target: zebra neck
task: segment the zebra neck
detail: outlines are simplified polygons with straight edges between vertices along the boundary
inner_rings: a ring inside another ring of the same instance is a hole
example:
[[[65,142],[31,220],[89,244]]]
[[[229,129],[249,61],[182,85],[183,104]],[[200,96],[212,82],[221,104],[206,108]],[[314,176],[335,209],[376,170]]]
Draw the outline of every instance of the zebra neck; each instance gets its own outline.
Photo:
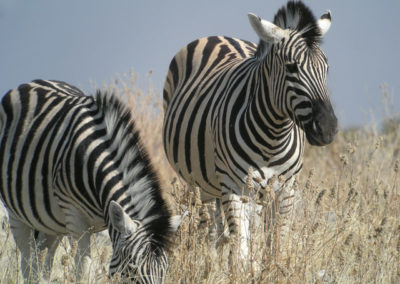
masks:
[[[151,166],[147,156],[139,150],[128,153],[129,152],[123,150],[125,158],[130,158],[130,161],[121,161],[115,172],[115,178],[119,177],[118,183],[107,192],[103,190],[105,204],[104,207],[105,221],[107,225],[111,240],[115,245],[119,242],[121,237],[126,237],[121,230],[112,225],[111,219],[110,204],[112,200],[117,202],[122,208],[126,218],[126,224],[128,225],[133,222],[137,225],[137,229],[130,238],[134,238],[135,240],[144,239],[148,240],[152,246],[159,246],[163,247],[168,245],[167,235],[170,229],[169,224],[170,214],[164,200],[161,195],[161,190],[155,173]]]
[[[101,195],[107,225],[110,225],[109,206],[112,200],[116,201],[120,205],[131,220],[139,222],[152,237],[156,242],[163,243],[169,229],[169,220],[170,214],[162,196],[158,178],[149,158],[141,142],[139,133],[134,124],[129,109],[116,98],[115,96],[99,92],[96,94],[96,101],[103,114],[109,143],[107,151],[110,155],[110,159],[104,161],[102,170],[103,176]]]
[[[259,66],[255,76],[253,76],[251,84],[253,87],[253,94],[250,98],[247,109],[244,113],[244,119],[246,124],[254,136],[258,140],[264,142],[260,144],[261,149],[264,145],[268,145],[268,151],[275,145],[280,145],[282,141],[286,141],[293,133],[296,126],[290,118],[285,116],[278,111],[272,95],[271,78],[269,74],[269,70],[265,65],[263,61]]]
[[[152,222],[154,219],[159,217],[160,213],[168,218],[169,214],[164,201],[161,195],[161,190],[156,173],[142,145],[136,130],[127,126],[121,125],[125,129],[130,132],[124,134],[124,138],[130,141],[123,141],[122,139],[116,143],[110,143],[110,147],[109,152],[115,153],[114,162],[114,173],[110,173],[110,178],[105,180],[103,186],[102,199],[105,203],[105,210],[107,215],[109,205],[112,200],[116,201],[121,206],[131,219],[139,221],[145,226]],[[115,186],[108,186],[114,182]]]

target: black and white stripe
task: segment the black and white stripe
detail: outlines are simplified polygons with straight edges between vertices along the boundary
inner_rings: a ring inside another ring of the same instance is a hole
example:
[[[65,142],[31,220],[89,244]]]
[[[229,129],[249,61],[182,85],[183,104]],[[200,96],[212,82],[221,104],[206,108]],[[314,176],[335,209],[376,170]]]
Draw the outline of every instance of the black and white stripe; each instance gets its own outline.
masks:
[[[249,194],[244,188],[248,171],[252,167],[254,180],[261,179],[264,184],[274,175],[281,176],[287,181],[280,195],[280,213],[287,212],[293,202],[293,193],[291,185],[297,173],[301,170],[305,135],[311,145],[325,145],[331,142],[337,130],[337,121],[330,102],[326,85],[328,67],[327,60],[319,46],[322,37],[329,28],[331,20],[329,11],[317,21],[309,10],[302,2],[291,2],[277,12],[273,24],[249,13],[249,19],[260,40],[259,45],[233,38],[216,36],[198,39],[187,45],[172,58],[164,89],[164,105],[165,115],[163,131],[163,140],[166,154],[171,165],[189,184],[201,188],[203,201],[221,198],[230,228],[230,233],[243,232],[244,212],[239,196]],[[246,255],[245,243],[242,249]]]
[[[47,269],[50,269],[55,250],[58,244],[58,235],[68,234],[77,239],[81,254],[76,260],[83,255],[83,262],[89,261],[90,251],[90,233],[108,228],[113,248],[113,255],[110,267],[110,274],[118,272],[141,283],[161,283],[167,267],[166,250],[170,233],[175,228],[179,220],[171,216],[163,199],[156,174],[142,145],[129,111],[114,95],[98,92],[95,97],[85,95],[78,89],[63,82],[36,80],[10,91],[3,97],[0,107],[0,196],[8,210],[12,232],[22,255],[22,270],[26,279],[30,278],[28,264],[30,256],[29,236],[33,234],[39,247],[48,247]]]

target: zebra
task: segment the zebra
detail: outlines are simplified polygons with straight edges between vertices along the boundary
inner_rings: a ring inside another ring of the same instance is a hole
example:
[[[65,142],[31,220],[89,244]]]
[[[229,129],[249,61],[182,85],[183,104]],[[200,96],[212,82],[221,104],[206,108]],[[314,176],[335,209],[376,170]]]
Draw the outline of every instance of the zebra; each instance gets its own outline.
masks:
[[[275,176],[284,181],[283,185],[274,182],[275,196],[282,222],[287,219],[297,198],[292,185],[302,166],[302,159],[306,138],[311,145],[322,146],[332,142],[337,131],[337,119],[328,95],[326,80],[328,69],[327,59],[320,47],[321,40],[331,25],[331,11],[326,12],[317,20],[310,9],[300,1],[292,1],[278,10],[272,23],[251,13],[247,14],[251,25],[260,39],[258,45],[244,40],[223,36],[212,36],[195,40],[184,47],[172,58],[166,78],[163,93],[164,122],[163,127],[163,144],[168,161],[174,169],[192,188],[201,187],[201,198],[205,203],[218,201],[224,212],[229,228],[229,234],[240,238],[240,255],[244,258],[248,256],[249,220],[255,202],[245,203],[246,199],[254,201],[245,186],[249,169],[253,168],[250,182],[262,188]]]
[[[90,260],[90,234],[108,228],[113,250],[109,271],[112,276],[118,272],[124,278],[141,283],[162,283],[168,264],[166,253],[170,243],[170,236],[180,223],[180,217],[171,215],[161,191],[157,175],[143,146],[129,110],[115,95],[105,91],[97,91],[95,96],[87,96],[79,89],[62,81],[34,80],[6,93],[1,102],[0,109],[0,197],[8,211],[11,231],[21,254],[21,269],[25,280],[32,281],[32,270],[37,268],[35,262],[30,269],[31,245],[47,250],[44,268],[50,273],[55,251],[61,236],[67,234],[76,239],[79,253],[75,257],[76,265],[81,257],[81,264],[78,268],[78,278],[84,277],[84,268]],[[34,236],[34,242],[27,241]]]

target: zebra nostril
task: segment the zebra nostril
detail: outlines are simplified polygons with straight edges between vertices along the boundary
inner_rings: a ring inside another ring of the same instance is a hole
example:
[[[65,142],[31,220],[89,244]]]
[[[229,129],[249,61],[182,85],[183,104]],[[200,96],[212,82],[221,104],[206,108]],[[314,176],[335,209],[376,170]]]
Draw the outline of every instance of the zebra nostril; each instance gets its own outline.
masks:
[[[315,133],[321,133],[322,131],[322,130],[319,120],[314,120],[313,123],[313,129]]]

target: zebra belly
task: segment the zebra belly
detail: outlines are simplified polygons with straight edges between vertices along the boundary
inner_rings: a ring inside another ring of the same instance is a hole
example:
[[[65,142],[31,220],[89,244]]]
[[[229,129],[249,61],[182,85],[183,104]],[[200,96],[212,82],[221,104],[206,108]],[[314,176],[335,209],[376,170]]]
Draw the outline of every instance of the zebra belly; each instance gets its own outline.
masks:
[[[208,201],[217,198],[221,198],[221,192],[219,184],[216,177],[215,172],[212,174],[208,174],[207,178],[204,177],[200,170],[193,170],[190,172],[188,172],[186,167],[185,167],[184,163],[173,163],[173,161],[169,161],[171,165],[175,171],[189,186],[192,191],[195,187],[199,187],[201,190],[201,197],[202,201]]]
[[[44,170],[48,168],[48,164],[44,162],[42,157],[34,157],[37,152],[31,151],[23,156],[19,153],[25,153],[21,148],[11,152],[9,148],[1,155],[0,164],[0,194],[4,204],[7,209],[9,214],[36,230],[44,232],[48,234],[67,234],[64,213],[60,207],[54,194],[54,190],[52,184],[52,176]],[[17,142],[13,141],[17,149],[18,147]]]
[[[201,188],[202,200],[209,200],[221,197],[221,192],[215,169],[214,145],[209,134],[205,129],[192,127],[192,132],[188,133],[189,129],[186,127],[181,129],[181,130],[177,144],[174,140],[172,134],[170,139],[164,142],[166,146],[166,155],[170,164],[173,168],[184,180],[192,188],[197,187]],[[198,144],[198,138],[198,137],[205,137],[204,143]],[[185,139],[187,135],[190,135],[190,140]],[[176,125],[176,120],[172,122]]]
[[[36,188],[35,200],[32,200],[28,197],[31,193],[32,188],[26,187],[28,188],[21,188],[19,193],[23,198],[24,203],[20,206],[11,206],[5,201],[5,196],[2,195],[3,202],[10,216],[24,223],[33,229],[51,235],[58,235],[71,233],[68,227],[68,223],[79,223],[83,224],[82,233],[90,229],[91,232],[97,232],[106,228],[104,219],[97,215],[90,215],[85,212],[84,205],[77,202],[71,203],[69,199],[50,189],[50,194],[45,197],[42,193],[47,191],[45,190]],[[69,220],[68,219],[65,214],[75,216],[73,221]],[[25,202],[29,203],[31,205],[25,205]]]
[[[43,206],[39,207],[27,209],[25,205],[23,209],[18,209],[14,207],[9,206],[9,204],[3,201],[4,204],[9,214],[9,216],[13,218],[22,222],[33,229],[51,235],[67,234],[68,233],[65,222],[65,216],[62,210],[58,205],[56,199],[53,197],[48,200],[52,203],[52,211],[47,211],[44,201],[35,201]],[[21,195],[29,194],[28,189]]]

